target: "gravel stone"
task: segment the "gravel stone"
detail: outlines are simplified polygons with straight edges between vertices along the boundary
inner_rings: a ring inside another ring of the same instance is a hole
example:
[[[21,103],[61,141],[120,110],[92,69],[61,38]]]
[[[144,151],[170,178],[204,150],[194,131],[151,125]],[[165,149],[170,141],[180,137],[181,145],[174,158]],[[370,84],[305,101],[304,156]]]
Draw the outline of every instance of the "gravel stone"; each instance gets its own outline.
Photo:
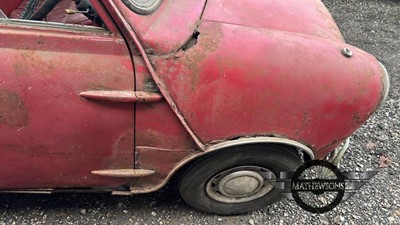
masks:
[[[85,209],[81,209],[80,212],[83,216],[84,215],[87,213],[87,210]]]
[[[255,225],[255,223],[253,219],[249,219],[248,223],[251,225]]]
[[[330,223],[329,219],[325,216],[323,215],[321,216],[320,217],[320,221],[322,225],[329,225]]]

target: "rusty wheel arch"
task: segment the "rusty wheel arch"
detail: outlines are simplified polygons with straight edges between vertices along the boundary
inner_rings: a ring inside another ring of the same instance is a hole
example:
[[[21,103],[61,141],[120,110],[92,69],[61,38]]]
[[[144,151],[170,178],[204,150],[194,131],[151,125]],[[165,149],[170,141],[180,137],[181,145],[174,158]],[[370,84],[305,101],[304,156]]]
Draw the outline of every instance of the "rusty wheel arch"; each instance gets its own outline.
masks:
[[[148,193],[156,191],[162,188],[167,185],[167,183],[176,181],[185,169],[192,164],[206,157],[210,157],[213,155],[226,151],[227,153],[230,149],[240,147],[254,145],[272,145],[277,146],[284,147],[285,150],[292,152],[298,155],[302,161],[301,155],[304,155],[304,162],[315,159],[315,156],[312,150],[304,144],[284,138],[272,137],[247,137],[233,140],[229,140],[215,144],[211,144],[206,147],[205,151],[199,153],[183,160],[171,170],[169,174],[162,183],[149,189],[131,189],[131,194],[135,194]]]
[[[181,162],[172,172],[172,176],[166,179],[169,179],[179,173],[183,169],[193,163],[205,157],[210,157],[215,154],[219,154],[222,152],[229,152],[233,148],[239,148],[247,146],[261,146],[259,145],[277,146],[282,147],[282,150],[292,152],[299,156],[300,160],[307,162],[307,161],[315,159],[315,156],[312,150],[308,147],[298,142],[282,138],[268,137],[257,137],[251,138],[241,138],[234,140],[225,141],[220,143],[207,146],[205,150],[202,154],[198,154],[192,157]]]
[[[315,156],[313,150],[307,146],[299,142],[295,141],[286,138],[274,137],[261,136],[257,137],[243,137],[231,140],[228,140],[214,144],[207,145],[204,152],[213,152],[225,149],[232,147],[237,147],[247,145],[272,145],[270,144],[278,145],[286,147],[291,147],[292,151],[300,152],[304,153],[305,159],[315,159]]]

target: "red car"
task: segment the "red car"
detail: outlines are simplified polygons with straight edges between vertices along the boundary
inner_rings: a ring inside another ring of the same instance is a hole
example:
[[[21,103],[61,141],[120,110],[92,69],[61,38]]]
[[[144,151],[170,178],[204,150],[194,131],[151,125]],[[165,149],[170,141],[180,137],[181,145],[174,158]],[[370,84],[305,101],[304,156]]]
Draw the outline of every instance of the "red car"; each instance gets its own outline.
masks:
[[[295,171],[304,160],[324,158],[342,143],[376,111],[387,96],[389,85],[388,75],[384,67],[371,55],[346,43],[331,16],[320,0],[278,1],[180,0],[10,0],[0,2],[0,191],[5,192],[49,192],[69,190],[110,192],[117,195],[127,195],[157,191],[175,176],[180,193],[188,204],[203,211],[221,214],[243,213],[263,207],[276,201],[280,195],[264,172]]]

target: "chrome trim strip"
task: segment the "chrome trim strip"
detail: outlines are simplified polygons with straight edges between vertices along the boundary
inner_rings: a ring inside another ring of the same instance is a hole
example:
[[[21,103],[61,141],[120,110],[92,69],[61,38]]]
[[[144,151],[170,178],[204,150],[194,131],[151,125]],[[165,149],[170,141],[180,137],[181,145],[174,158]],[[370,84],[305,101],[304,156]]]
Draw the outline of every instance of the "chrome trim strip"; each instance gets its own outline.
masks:
[[[206,152],[218,150],[225,148],[236,146],[251,144],[268,143],[289,145],[297,148],[303,151],[309,155],[311,159],[311,160],[315,159],[315,156],[313,152],[310,148],[303,144],[289,139],[276,137],[244,137],[246,138],[242,138],[234,140],[230,140],[219,143],[212,145],[207,146],[205,150]]]
[[[383,75],[382,83],[383,81],[383,87],[382,96],[382,100],[381,98],[379,105],[378,103],[378,108],[379,108],[384,104],[388,97],[390,86],[390,80],[389,75],[386,68],[385,68],[381,62],[379,62],[379,66],[380,65],[383,72],[382,77]]]
[[[37,27],[41,28],[60,29],[70,31],[78,31],[87,32],[106,33],[111,33],[105,28],[95,26],[81,25],[67,24],[54,22],[38,21],[24,20],[18,19],[0,18],[0,24],[20,25],[25,26]]]
[[[10,189],[6,189],[4,190],[0,190],[0,193],[15,193],[20,194],[18,193],[27,194],[50,194],[52,193],[54,189],[16,189],[14,190]]]
[[[339,168],[340,164],[341,161],[348,148],[350,144],[350,137],[346,139],[342,146],[343,147],[337,148],[332,152],[332,155],[329,155],[329,158],[327,160],[334,165]]]

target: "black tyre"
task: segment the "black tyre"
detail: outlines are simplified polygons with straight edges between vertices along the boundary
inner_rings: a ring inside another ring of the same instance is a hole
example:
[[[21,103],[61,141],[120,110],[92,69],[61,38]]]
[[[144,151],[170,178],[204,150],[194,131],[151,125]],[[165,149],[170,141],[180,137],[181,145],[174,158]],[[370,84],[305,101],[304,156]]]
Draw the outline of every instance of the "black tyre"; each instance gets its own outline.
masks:
[[[301,164],[300,160],[297,154],[284,147],[276,145],[248,145],[233,148],[203,157],[183,169],[183,171],[178,182],[179,192],[186,203],[199,210],[211,213],[225,215],[242,214],[265,207],[279,200],[281,195],[273,186],[274,179],[276,178],[277,172],[286,171],[295,171]]]

